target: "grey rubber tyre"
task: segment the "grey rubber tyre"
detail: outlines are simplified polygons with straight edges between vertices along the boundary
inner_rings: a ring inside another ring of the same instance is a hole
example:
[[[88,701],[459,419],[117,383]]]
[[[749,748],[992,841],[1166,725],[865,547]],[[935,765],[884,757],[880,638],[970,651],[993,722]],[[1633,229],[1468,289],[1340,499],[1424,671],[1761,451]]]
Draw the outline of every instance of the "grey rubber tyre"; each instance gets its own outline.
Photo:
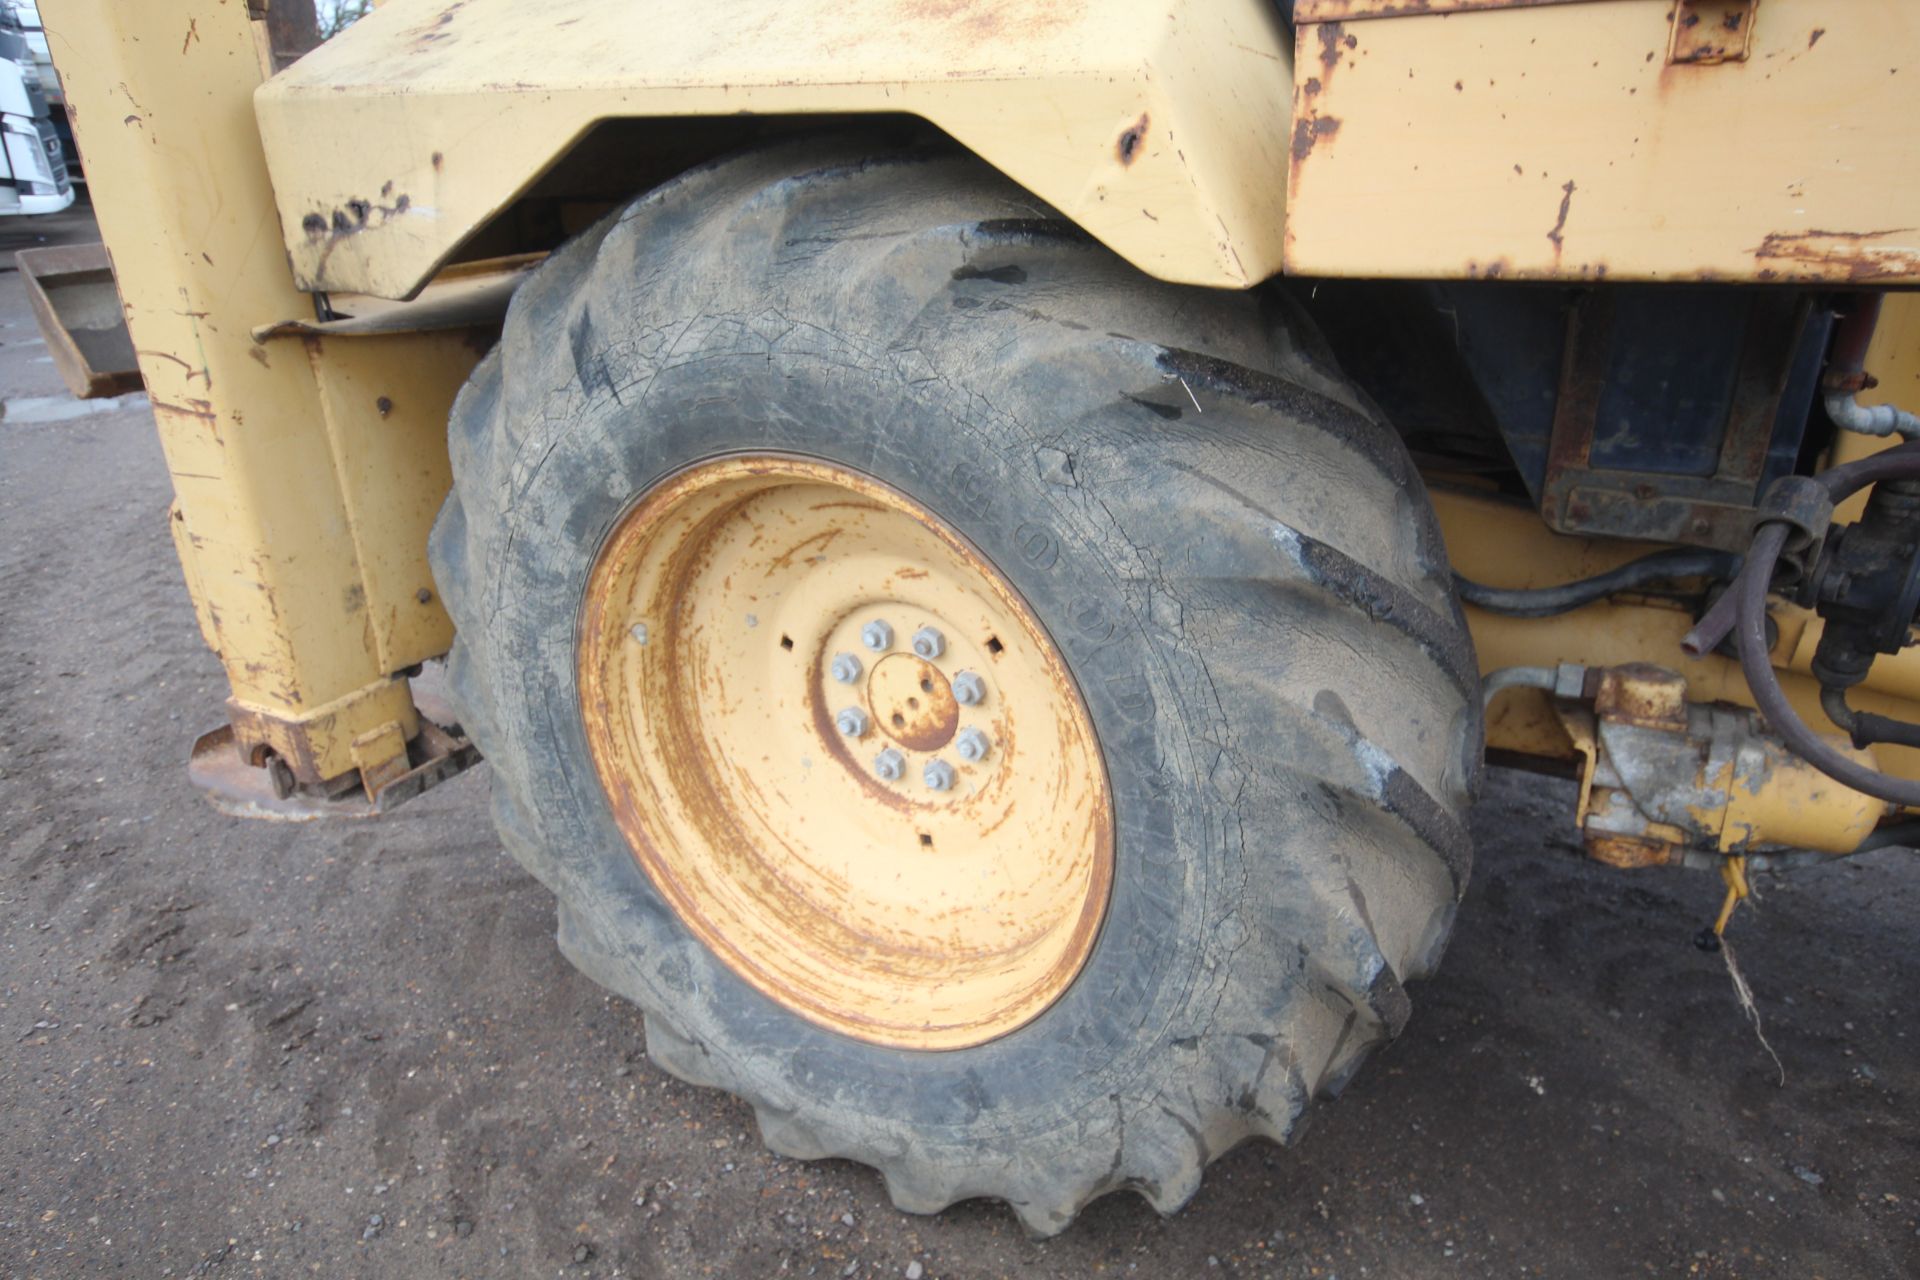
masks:
[[[1207,1163],[1249,1137],[1287,1140],[1311,1099],[1337,1090],[1370,1048],[1395,1034],[1409,1012],[1402,983],[1429,973],[1441,953],[1471,858],[1463,816],[1477,782],[1482,742],[1473,658],[1428,502],[1402,446],[1276,298],[1175,288],[1148,280],[970,157],[940,148],[875,153],[870,140],[799,142],[731,158],[676,178],[561,250],[516,295],[501,340],[458,399],[450,428],[455,486],[432,536],[433,571],[459,630],[450,665],[457,710],[492,765],[495,814],[506,848],[558,895],[560,947],[587,974],[645,1010],[649,1055],[669,1072],[747,1099],[770,1148],[799,1158],[848,1157],[879,1169],[896,1206],[927,1213],[969,1196],[1002,1198],[1036,1234],[1060,1231],[1091,1198],[1131,1188],[1168,1213],[1192,1197]],[[1068,992],[1020,1030],[972,1048],[923,1053],[858,1042],[810,1023],[754,991],[689,934],[643,874],[615,826],[588,755],[575,683],[576,616],[597,546],[621,513],[656,480],[702,458],[747,449],[812,455],[868,472],[936,511],[1003,571],[1058,643],[1086,701],[1110,776],[1116,817],[1114,886],[1099,941]]]

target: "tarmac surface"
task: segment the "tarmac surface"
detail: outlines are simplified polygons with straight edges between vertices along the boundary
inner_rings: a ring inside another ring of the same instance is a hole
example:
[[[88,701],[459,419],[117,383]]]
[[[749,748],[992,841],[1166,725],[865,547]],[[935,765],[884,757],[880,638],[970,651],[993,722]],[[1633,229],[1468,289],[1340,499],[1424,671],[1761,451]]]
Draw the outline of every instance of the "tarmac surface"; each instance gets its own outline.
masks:
[[[0,271],[0,1266],[5,1277],[1155,1277],[1909,1277],[1920,1274],[1920,1001],[1920,858],[1888,851],[1766,883],[1758,911],[1742,910],[1734,932],[1786,1084],[1737,1010],[1723,962],[1690,942],[1719,904],[1718,878],[1672,871],[1614,874],[1576,856],[1567,784],[1496,772],[1475,817],[1479,862],[1441,975],[1412,989],[1412,1023],[1288,1149],[1249,1145],[1219,1160],[1188,1210],[1165,1220],[1128,1194],[1097,1201],[1063,1237],[1031,1243],[1002,1206],[970,1202],[931,1219],[897,1214],[874,1174],[852,1163],[786,1161],[760,1147],[747,1107],[652,1067],[637,1013],[574,972],[556,952],[549,895],[503,854],[487,819],[484,765],[379,822],[266,825],[221,817],[187,786],[187,746],[221,719],[225,680],[199,638],[166,530],[167,477],[144,397],[101,408],[66,399],[11,269]],[[86,232],[85,213],[0,228],[0,248]]]

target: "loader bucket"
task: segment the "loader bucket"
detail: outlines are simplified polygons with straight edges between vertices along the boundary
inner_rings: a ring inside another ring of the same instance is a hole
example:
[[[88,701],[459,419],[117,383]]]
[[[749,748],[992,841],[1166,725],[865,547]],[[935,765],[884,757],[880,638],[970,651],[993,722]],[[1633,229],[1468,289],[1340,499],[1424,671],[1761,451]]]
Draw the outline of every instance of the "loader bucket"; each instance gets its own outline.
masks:
[[[15,257],[40,328],[59,373],[75,397],[82,399],[109,397],[141,389],[142,381],[105,245],[97,243],[20,250]]]

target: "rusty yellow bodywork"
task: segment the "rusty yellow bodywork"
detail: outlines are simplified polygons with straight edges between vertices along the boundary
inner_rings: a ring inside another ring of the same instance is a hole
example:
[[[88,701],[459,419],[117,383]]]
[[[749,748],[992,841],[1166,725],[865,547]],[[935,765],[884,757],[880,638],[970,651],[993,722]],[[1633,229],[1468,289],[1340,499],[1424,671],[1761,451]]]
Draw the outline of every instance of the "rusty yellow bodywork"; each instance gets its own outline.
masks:
[[[174,486],[172,525],[205,638],[221,657],[233,690],[229,710],[241,752],[256,759],[271,750],[312,784],[387,766],[420,725],[402,670],[445,649],[451,627],[434,596],[425,560],[425,535],[446,487],[445,417],[452,396],[480,354],[457,335],[427,335],[385,346],[291,339],[255,343],[249,331],[263,322],[314,313],[314,302],[288,274],[251,99],[263,78],[262,46],[241,5],[63,0],[45,14],[105,236]]]
[[[296,278],[304,287],[403,297],[601,120],[654,118],[665,135],[693,116],[907,114],[929,120],[1153,276],[1185,283],[1244,288],[1279,271],[1289,103],[1288,44],[1276,8],[1265,0],[1170,5],[1151,0],[731,0],[703,21],[672,0],[548,0],[533,14],[521,0],[394,0],[275,79],[258,96],[258,115]]]
[[[1347,276],[1920,282],[1920,188],[1910,163],[1920,118],[1920,13],[1895,1],[1707,3],[1703,0],[1301,0],[1291,35],[1270,0],[732,0],[716,21],[690,22],[667,0],[553,0],[534,11],[511,0],[396,0],[274,78],[252,6],[218,0],[46,0],[44,8],[177,492],[172,528],[203,628],[233,682],[230,716],[244,754],[277,753],[307,782],[390,775],[419,724],[404,673],[450,639],[425,563],[425,536],[447,486],[445,411],[485,345],[460,325],[477,290],[502,301],[533,258],[472,278],[477,239],[601,124],[630,120],[668,140],[688,117],[903,115],[929,120],[1152,276],[1190,284],[1246,288],[1284,269]],[[1551,535],[1532,511],[1441,482],[1435,497],[1456,566],[1496,586],[1546,585],[1616,564],[1645,548]],[[1667,606],[1626,600],[1533,622],[1468,611],[1484,668],[1558,662],[1671,664],[1690,618]],[[1567,758],[1573,746],[1539,691],[1515,689],[1493,707],[1489,743],[1506,750]],[[1920,311],[1899,299],[1890,304],[1869,365],[1896,395],[1920,399]],[[1911,719],[1920,708],[1920,653],[1878,662],[1858,705]],[[1808,667],[1818,622],[1784,609],[1776,661],[1802,714],[1817,719]],[[1683,666],[1693,700],[1748,701],[1736,666],[1717,656]],[[346,292],[417,301],[342,322],[326,306]],[[1920,777],[1920,753],[1883,747],[1887,768]],[[1835,461],[1880,446],[1843,438]]]
[[[277,78],[259,94],[259,119],[297,280],[305,287],[407,296],[601,121],[704,116],[904,113],[929,120],[1153,276],[1184,283],[1243,288],[1277,273],[1394,277],[1888,282],[1920,280],[1920,184],[1909,164],[1920,128],[1920,73],[1920,13],[1897,0],[1768,0],[1768,4],[1606,0],[1577,3],[1305,3],[1291,44],[1270,0],[1214,0],[1171,7],[1142,0],[733,0],[721,21],[683,22],[668,0],[555,0],[533,21],[515,0],[397,0]]]
[[[1356,21],[1302,21],[1297,30],[1295,115],[1284,264],[1290,274],[1377,277],[1887,282],[1920,280],[1920,174],[1913,165],[1920,119],[1920,8],[1900,0],[1788,0],[1719,4],[1648,0],[1489,4],[1447,12],[1359,1],[1299,6],[1313,16],[1351,12]],[[1715,56],[1686,34],[1700,29],[1736,38]]]

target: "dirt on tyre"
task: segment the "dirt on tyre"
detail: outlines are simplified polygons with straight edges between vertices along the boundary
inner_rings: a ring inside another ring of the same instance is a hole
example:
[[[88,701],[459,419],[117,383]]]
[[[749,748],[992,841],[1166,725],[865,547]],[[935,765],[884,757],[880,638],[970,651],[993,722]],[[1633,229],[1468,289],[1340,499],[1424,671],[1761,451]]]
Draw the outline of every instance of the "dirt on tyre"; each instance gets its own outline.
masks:
[[[645,1010],[649,1056],[672,1073],[748,1100],[769,1147],[796,1158],[849,1157],[879,1169],[896,1206],[928,1213],[970,1196],[1005,1199],[1032,1232],[1057,1233],[1095,1196],[1131,1188],[1168,1213],[1194,1195],[1206,1164],[1249,1137],[1287,1140],[1311,1099],[1332,1093],[1408,1016],[1402,985],[1438,962],[1471,859],[1463,815],[1477,781],[1482,740],[1472,654],[1423,487],[1393,431],[1344,382],[1279,296],[1213,293],[1151,282],[968,155],[839,138],[789,144],[725,159],[658,188],[560,251],[516,295],[500,342],[459,398],[450,428],[455,485],[432,537],[433,570],[459,633],[449,664],[458,712],[490,762],[502,841],[559,898],[559,945],[584,972]]]

